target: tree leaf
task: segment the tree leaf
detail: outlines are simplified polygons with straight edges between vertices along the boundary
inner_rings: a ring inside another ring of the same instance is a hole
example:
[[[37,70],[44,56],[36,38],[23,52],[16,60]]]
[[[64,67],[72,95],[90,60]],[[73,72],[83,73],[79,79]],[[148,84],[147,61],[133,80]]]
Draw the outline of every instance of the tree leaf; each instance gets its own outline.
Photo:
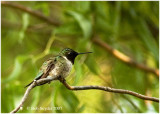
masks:
[[[21,56],[17,56],[14,63],[14,67],[12,72],[11,73],[8,77],[9,78],[7,78],[3,80],[2,79],[2,83],[6,83],[11,81],[19,77],[21,72],[23,63],[28,59],[29,59],[29,56],[25,55],[19,55]]]
[[[92,28],[91,21],[83,16],[83,15],[77,12],[73,11],[67,11],[67,13],[74,17],[74,18],[78,23],[80,27],[82,30],[83,34],[85,38],[89,38],[91,36]]]

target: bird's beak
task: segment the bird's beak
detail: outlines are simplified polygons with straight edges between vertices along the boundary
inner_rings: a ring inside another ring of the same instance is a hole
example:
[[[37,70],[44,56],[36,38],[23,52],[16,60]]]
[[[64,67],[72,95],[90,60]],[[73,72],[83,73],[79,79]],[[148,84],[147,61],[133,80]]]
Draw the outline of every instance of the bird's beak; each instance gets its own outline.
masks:
[[[91,52],[85,52],[83,53],[78,53],[78,55],[83,54],[93,53]]]

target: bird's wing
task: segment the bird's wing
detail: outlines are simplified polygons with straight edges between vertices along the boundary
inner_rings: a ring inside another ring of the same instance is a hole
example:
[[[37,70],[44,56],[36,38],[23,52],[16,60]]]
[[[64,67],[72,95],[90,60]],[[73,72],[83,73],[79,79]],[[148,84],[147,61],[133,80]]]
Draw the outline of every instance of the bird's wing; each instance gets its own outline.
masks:
[[[55,61],[54,60],[50,60],[52,61],[48,61],[50,62],[48,63],[46,68],[44,69],[43,70],[44,73],[42,74],[40,78],[46,78],[49,74],[52,69],[54,69],[55,65]]]
[[[56,60],[55,62],[55,59],[57,58],[50,58],[50,59],[44,62],[39,71],[37,75],[34,80],[37,80],[41,78],[46,78],[49,74],[50,71],[54,68]],[[26,86],[24,87],[27,87],[33,83],[33,81]]]

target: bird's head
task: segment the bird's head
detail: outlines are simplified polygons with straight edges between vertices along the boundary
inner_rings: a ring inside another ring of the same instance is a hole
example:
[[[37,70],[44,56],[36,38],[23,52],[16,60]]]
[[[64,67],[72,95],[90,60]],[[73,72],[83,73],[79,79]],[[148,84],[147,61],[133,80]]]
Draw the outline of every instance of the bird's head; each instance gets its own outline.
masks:
[[[84,54],[91,53],[93,52],[89,52],[79,53],[69,48],[67,48],[63,49],[60,53],[60,55],[64,56],[74,64],[74,61],[76,57],[77,56],[81,54]]]

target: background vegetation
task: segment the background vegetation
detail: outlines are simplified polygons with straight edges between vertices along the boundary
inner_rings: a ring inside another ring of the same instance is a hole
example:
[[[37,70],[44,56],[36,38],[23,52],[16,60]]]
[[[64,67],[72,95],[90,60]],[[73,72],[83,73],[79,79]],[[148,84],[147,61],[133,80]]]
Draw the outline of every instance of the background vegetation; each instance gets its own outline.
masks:
[[[144,71],[128,65],[117,59],[111,54],[98,45],[94,43],[92,39],[97,35],[99,39],[111,46],[111,47],[120,51],[134,60],[151,68],[158,68],[159,62],[159,50],[158,46],[159,38],[159,2],[151,2],[147,1],[137,2],[108,2],[104,1],[98,2],[88,1],[82,2],[84,1],[69,2],[65,1],[59,2],[44,2],[32,1],[24,2],[8,2],[11,4],[17,4],[22,5],[24,9],[27,7],[34,11],[38,11],[53,22],[46,20],[26,12],[14,7],[9,7],[2,3],[1,14],[1,56],[2,54],[1,65],[1,112],[9,112],[15,108],[19,103],[25,91],[24,86],[33,80],[37,73],[42,63],[49,57],[57,55],[63,48],[68,47],[80,52],[92,51],[94,53],[77,57],[72,71],[66,79],[70,85],[100,85],[131,90],[148,96],[159,97],[159,82],[158,78],[155,74]],[[102,113],[121,112],[143,112],[147,113],[152,112],[159,112],[158,104],[150,101],[145,101],[135,97],[127,95],[114,94],[96,90],[76,91],[67,90],[60,82],[56,81],[49,84],[34,88],[31,93],[22,111],[18,112],[65,112],[72,113],[76,112],[91,113],[104,112]],[[62,107],[62,110],[32,110],[26,108],[28,107],[55,107]]]

